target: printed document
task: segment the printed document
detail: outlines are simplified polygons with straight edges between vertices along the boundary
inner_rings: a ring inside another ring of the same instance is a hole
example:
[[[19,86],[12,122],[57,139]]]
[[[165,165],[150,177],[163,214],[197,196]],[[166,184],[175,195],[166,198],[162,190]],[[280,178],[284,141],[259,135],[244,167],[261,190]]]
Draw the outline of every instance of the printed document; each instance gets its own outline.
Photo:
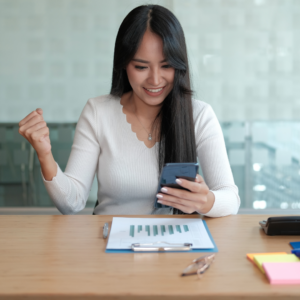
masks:
[[[201,219],[173,218],[129,218],[113,217],[112,226],[109,237],[107,249],[131,249],[131,245],[134,243],[148,244],[153,242],[155,246],[166,246],[166,243],[174,244],[174,246],[179,246],[179,244],[189,243],[193,244],[192,249],[208,249],[215,248],[206,229],[202,220]]]

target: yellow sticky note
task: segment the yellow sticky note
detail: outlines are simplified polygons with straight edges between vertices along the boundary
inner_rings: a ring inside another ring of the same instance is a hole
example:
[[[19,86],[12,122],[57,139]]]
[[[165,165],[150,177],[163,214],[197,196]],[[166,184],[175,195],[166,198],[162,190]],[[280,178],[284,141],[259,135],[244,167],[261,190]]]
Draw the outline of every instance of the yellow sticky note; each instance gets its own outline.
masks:
[[[296,255],[292,254],[288,254],[284,255],[255,255],[254,257],[254,261],[255,263],[262,272],[263,273],[265,273],[264,268],[263,270],[262,264],[266,262],[300,262],[300,260]]]
[[[247,258],[252,262],[254,263],[253,258],[255,257],[253,256],[264,255],[284,255],[288,253],[284,252],[271,252],[269,253],[251,253],[247,254]]]

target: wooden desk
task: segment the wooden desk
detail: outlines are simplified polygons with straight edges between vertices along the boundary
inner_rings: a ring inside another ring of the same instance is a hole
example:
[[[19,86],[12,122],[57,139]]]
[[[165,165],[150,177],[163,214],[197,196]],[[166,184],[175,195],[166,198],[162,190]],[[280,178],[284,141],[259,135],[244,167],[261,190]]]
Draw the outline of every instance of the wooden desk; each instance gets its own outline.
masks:
[[[300,241],[300,237],[268,237],[259,228],[258,221],[267,218],[261,215],[237,215],[222,218],[206,219],[209,228],[219,249],[215,262],[200,281],[197,276],[181,277],[180,272],[195,258],[203,254],[180,253],[142,254],[104,254],[106,240],[102,240],[102,228],[104,223],[112,220],[112,216],[0,216],[0,299],[146,299],[202,299],[300,299],[300,285],[273,286],[269,284],[265,276],[246,259],[246,253],[255,252],[290,251],[289,241]]]

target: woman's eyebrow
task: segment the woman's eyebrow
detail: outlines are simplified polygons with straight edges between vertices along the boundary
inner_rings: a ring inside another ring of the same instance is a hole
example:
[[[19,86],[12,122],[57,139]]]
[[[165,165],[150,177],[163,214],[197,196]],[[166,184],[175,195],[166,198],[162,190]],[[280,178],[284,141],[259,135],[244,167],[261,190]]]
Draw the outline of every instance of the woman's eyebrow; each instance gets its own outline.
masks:
[[[151,62],[140,59],[132,59],[132,61],[134,61],[144,63],[149,63]],[[167,59],[165,59],[160,62],[161,63],[163,63],[167,61]]]

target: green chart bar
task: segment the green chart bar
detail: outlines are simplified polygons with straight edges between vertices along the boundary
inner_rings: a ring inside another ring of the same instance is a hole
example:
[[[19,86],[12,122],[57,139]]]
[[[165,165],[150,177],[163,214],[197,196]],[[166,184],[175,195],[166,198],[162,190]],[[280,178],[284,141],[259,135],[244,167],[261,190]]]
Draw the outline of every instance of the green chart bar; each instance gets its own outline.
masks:
[[[187,232],[189,231],[189,229],[187,225],[183,225],[184,231]]]
[[[176,225],[176,228],[177,232],[181,233],[181,230],[180,225]]]
[[[133,237],[134,237],[134,228],[135,226],[134,225],[130,225],[130,236]]]
[[[153,234],[154,236],[158,235],[158,229],[157,225],[153,225]]]
[[[150,225],[145,225],[145,229],[147,233],[148,231],[148,236],[150,236]]]
[[[168,225],[169,233],[170,235],[174,234],[173,227],[172,225]]]
[[[161,225],[161,233],[163,237],[164,235],[164,234],[166,231],[165,225]]]
[[[142,232],[142,225],[138,225],[138,234],[141,230]]]

